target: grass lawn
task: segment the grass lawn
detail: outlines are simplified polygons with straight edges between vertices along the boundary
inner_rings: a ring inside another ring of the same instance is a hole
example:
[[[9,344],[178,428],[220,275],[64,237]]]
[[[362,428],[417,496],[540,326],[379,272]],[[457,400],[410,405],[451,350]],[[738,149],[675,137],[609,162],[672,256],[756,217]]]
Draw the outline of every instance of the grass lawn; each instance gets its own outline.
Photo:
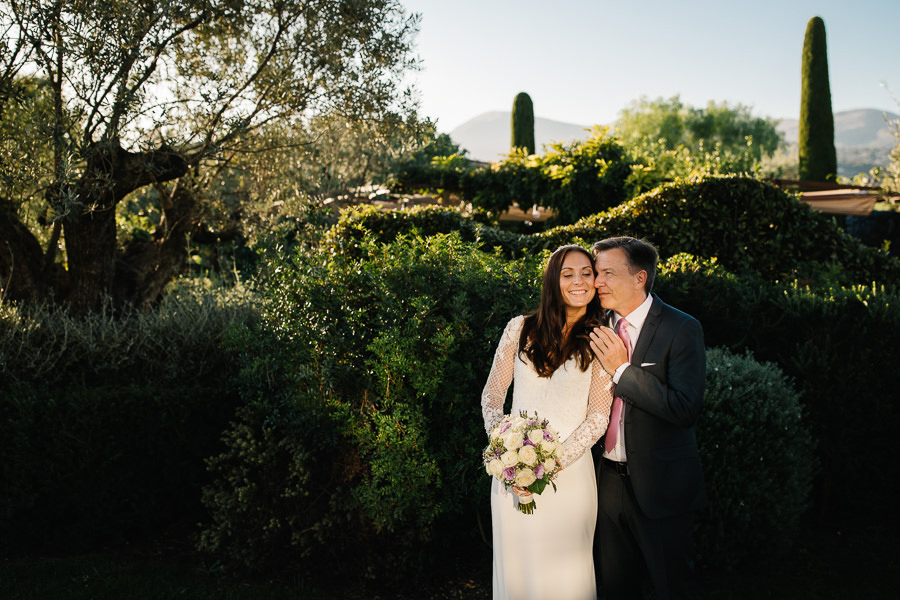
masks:
[[[255,582],[233,579],[191,553],[101,553],[69,557],[6,560],[0,563],[0,598],[11,600],[150,600],[177,598],[231,600],[345,599],[349,600],[386,598],[483,599],[490,597],[490,551],[480,547],[469,561],[458,561],[445,573],[428,574],[433,588],[393,592],[373,591],[360,581],[335,582],[333,586],[303,582]],[[757,600],[763,598],[810,600],[844,599],[859,600],[894,599],[900,597],[900,541],[897,535],[876,529],[805,532],[799,542],[797,551],[775,569],[726,574],[700,571],[700,598],[711,600]]]

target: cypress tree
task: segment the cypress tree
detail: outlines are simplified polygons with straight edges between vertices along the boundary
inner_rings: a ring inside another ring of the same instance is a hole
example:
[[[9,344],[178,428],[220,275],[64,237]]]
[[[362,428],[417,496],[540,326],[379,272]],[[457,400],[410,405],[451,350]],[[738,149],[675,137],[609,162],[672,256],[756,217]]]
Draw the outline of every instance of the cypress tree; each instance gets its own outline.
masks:
[[[802,83],[801,106],[799,124],[799,176],[801,180],[820,181],[834,180],[837,172],[837,162],[834,141],[834,120],[832,110],[827,58],[824,20],[817,16],[809,20],[804,40],[802,60]]]
[[[528,154],[535,154],[534,119],[533,104],[529,95],[524,92],[520,92],[515,98],[512,111],[511,126],[512,133],[511,144],[511,148],[525,148]]]

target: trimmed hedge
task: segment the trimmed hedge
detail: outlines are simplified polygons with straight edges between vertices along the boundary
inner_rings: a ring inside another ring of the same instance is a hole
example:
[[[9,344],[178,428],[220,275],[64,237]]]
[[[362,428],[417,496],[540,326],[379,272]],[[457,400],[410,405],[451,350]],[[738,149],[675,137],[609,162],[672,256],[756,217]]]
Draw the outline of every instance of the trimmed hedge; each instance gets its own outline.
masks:
[[[893,500],[900,492],[900,466],[895,458],[900,452],[896,431],[900,428],[900,405],[895,401],[900,384],[900,371],[892,366],[900,333],[900,292],[872,286],[813,290],[793,284],[766,284],[755,278],[738,278],[714,262],[683,256],[671,258],[658,277],[657,291],[665,300],[697,317],[703,325],[707,346],[724,346],[737,353],[750,349],[758,360],[776,363],[798,386],[810,429],[818,443],[817,454],[823,468],[816,485],[814,518],[826,522],[838,521],[882,523],[893,511]]]
[[[703,412],[697,427],[697,436],[708,488],[709,508],[700,514],[695,541],[700,564],[727,569],[732,569],[748,562],[773,566],[790,551],[807,507],[817,465],[813,452],[813,441],[804,418],[799,395],[792,380],[784,375],[774,363],[758,363],[750,353],[740,355],[714,348],[707,351],[707,373]]]
[[[0,476],[0,554],[84,549],[107,543],[145,539],[176,523],[183,527],[200,518],[200,485],[205,476],[201,459],[215,451],[221,431],[238,400],[223,374],[232,371],[233,359],[218,349],[225,331],[235,323],[254,319],[248,298],[202,293],[174,293],[155,312],[114,316],[110,312],[77,319],[60,309],[43,308],[29,311],[3,306],[0,333]]]
[[[518,257],[546,249],[551,250],[568,243],[589,243],[613,235],[629,235],[646,238],[657,246],[663,259],[682,253],[708,258],[715,257],[722,266],[743,276],[756,273],[765,281],[790,281],[798,279],[807,284],[819,286],[880,283],[892,285],[900,281],[900,260],[883,250],[867,247],[841,230],[830,218],[815,211],[775,186],[749,178],[708,176],[666,184],[606,212],[581,219],[573,225],[558,227],[533,235],[518,235],[475,223],[453,210],[439,208],[383,213],[368,209],[345,211],[338,224],[329,234],[328,246],[334,251],[342,251],[366,231],[373,233],[382,242],[388,242],[401,233],[415,231],[422,235],[459,230],[464,239],[472,241],[489,250],[499,246],[507,257]]]
[[[798,279],[811,284],[897,283],[900,276],[900,261],[883,251],[865,246],[835,225],[831,218],[816,211],[775,186],[749,178],[705,177],[666,184],[606,213],[582,220],[575,226],[649,238],[666,258],[682,252],[705,258],[717,258],[720,264],[737,274],[756,273],[768,281]]]

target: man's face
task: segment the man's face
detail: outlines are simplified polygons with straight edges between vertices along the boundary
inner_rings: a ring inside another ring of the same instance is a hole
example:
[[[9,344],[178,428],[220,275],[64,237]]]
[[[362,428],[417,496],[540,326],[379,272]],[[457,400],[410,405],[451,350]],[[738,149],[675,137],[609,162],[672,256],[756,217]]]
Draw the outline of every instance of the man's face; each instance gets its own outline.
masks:
[[[613,310],[622,316],[628,315],[645,300],[644,283],[646,279],[646,272],[642,270],[634,274],[629,271],[626,254],[619,247],[599,252],[595,258],[596,276],[594,282],[603,309]]]

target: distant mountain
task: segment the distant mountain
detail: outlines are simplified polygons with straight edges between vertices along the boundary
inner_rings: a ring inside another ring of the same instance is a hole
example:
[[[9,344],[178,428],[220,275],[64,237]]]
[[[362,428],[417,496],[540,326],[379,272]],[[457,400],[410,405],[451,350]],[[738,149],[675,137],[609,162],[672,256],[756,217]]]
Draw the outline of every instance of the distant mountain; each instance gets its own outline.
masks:
[[[873,109],[859,109],[834,113],[835,137],[835,148],[846,147],[891,148],[896,144],[896,139],[892,134],[887,122],[900,118],[897,114]],[[799,135],[798,128],[798,119],[781,119],[777,128],[784,136],[786,142],[790,144],[797,144]]]
[[[490,111],[473,118],[452,130],[450,136],[453,141],[468,151],[468,157],[475,160],[490,162],[500,160],[501,156],[509,153],[511,140],[511,113],[502,111]],[[535,141],[538,153],[545,145],[560,141],[566,142],[575,139],[584,139],[588,137],[590,127],[535,117]]]
[[[886,164],[890,150],[897,142],[886,121],[900,119],[899,115],[873,109],[859,109],[835,113],[835,143],[838,154],[840,174],[850,176],[866,171],[873,166]],[[511,133],[511,112],[493,111],[481,114],[452,130],[449,135],[455,142],[468,151],[468,158],[487,162],[496,161],[509,152]],[[535,117],[535,138],[538,151],[553,142],[569,142],[576,139],[584,139],[589,136],[590,126],[573,124]],[[777,127],[790,145],[798,142],[798,119],[781,119]]]

